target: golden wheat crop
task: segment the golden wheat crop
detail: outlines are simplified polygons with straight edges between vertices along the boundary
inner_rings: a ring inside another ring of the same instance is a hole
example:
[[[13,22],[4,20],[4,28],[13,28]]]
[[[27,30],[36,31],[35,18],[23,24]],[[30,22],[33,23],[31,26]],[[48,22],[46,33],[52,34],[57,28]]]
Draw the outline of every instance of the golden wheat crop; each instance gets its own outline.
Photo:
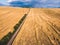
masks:
[[[0,39],[1,39],[10,32],[13,32],[14,28],[13,28],[23,16],[26,12],[27,14],[28,9],[26,8],[18,8],[6,7],[0,7]]]

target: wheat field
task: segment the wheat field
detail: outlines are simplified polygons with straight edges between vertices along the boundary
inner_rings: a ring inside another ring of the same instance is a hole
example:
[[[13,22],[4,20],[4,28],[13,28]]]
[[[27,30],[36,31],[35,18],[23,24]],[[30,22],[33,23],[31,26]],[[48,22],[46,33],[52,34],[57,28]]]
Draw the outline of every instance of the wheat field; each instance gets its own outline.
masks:
[[[31,8],[29,13],[26,18],[24,23],[20,31],[13,42],[12,45],[60,45],[60,9],[58,8]]]
[[[28,8],[19,8],[15,7],[17,8],[11,7],[0,7],[0,40],[6,35],[10,32],[13,32],[14,31],[14,27],[21,19],[26,13],[27,15],[28,10],[29,12],[26,18],[25,19],[23,24],[20,30],[12,43],[12,45],[60,45],[60,9],[58,8],[30,8],[30,12]]]
[[[13,28],[23,16],[26,12],[27,14],[28,9],[24,8],[19,8],[7,7],[0,7],[0,40],[6,35],[10,32],[13,32],[14,28]]]

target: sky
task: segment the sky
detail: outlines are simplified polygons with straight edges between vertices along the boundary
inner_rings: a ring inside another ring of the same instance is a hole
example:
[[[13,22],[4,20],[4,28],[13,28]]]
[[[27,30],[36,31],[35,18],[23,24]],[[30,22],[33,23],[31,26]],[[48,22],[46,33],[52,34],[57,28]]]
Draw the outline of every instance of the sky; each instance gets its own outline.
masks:
[[[8,1],[7,3],[8,0],[0,0],[0,3],[4,4],[8,4]]]
[[[0,0],[0,3],[7,5],[10,5],[10,2],[19,1],[23,3],[25,4],[23,5],[27,4],[28,5],[32,5],[35,7],[39,7],[37,8],[42,7],[60,7],[60,0]],[[21,3],[20,5],[22,5]],[[29,3],[26,3],[27,2]],[[35,4],[33,4],[33,3],[34,3]],[[12,5],[12,4],[11,3],[11,5]]]

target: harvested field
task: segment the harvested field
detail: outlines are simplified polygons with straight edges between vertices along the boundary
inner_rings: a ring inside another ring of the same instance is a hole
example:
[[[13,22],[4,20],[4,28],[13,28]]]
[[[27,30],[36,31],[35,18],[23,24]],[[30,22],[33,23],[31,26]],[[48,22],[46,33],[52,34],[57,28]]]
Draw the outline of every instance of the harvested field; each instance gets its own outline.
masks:
[[[22,27],[20,31],[16,37],[12,45],[60,45],[60,13],[59,13],[60,9],[56,9],[57,11],[55,11],[55,9],[49,9],[49,8],[31,8],[29,13],[24,23],[24,25]],[[57,14],[56,13],[57,13]],[[58,15],[59,14],[59,15]]]

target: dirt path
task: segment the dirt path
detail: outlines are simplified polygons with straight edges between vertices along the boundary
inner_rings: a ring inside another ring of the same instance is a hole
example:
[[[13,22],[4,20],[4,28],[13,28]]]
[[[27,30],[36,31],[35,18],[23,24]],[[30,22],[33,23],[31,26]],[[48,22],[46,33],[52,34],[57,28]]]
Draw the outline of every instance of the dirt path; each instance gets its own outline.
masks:
[[[12,45],[13,42],[15,38],[19,32],[21,28],[24,23],[26,18],[30,11],[30,8],[27,13],[28,14],[25,14],[21,19],[22,24],[21,22],[21,24],[14,34],[10,40],[7,44],[8,45]]]

